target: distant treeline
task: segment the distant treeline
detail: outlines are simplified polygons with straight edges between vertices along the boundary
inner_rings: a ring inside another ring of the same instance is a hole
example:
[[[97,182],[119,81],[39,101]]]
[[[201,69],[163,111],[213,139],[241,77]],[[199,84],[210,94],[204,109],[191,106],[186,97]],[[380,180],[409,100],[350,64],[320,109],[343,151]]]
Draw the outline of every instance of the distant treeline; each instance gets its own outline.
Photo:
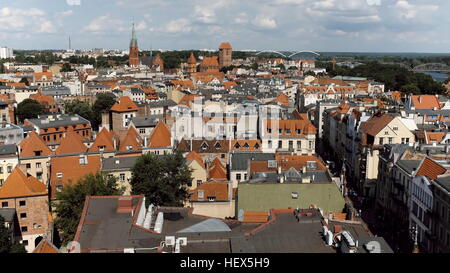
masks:
[[[420,73],[416,73],[398,65],[383,64],[374,61],[352,68],[336,66],[333,69],[333,64],[329,62],[318,63],[327,69],[329,75],[332,77],[339,75],[343,76],[364,77],[372,79],[378,82],[384,83],[386,90],[399,91],[407,93],[420,94],[445,94],[446,90],[441,83],[436,82],[430,75]]]

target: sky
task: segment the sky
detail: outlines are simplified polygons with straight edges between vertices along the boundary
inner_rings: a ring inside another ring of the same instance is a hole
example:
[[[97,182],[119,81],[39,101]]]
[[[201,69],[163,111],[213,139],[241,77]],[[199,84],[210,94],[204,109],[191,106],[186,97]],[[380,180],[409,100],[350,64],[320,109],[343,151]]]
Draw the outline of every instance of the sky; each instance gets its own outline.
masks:
[[[131,25],[134,20],[140,49],[216,49],[222,41],[229,41],[235,50],[309,50],[321,52],[413,52],[450,53],[450,1],[446,0],[15,0],[0,0],[0,46],[7,46],[16,49],[68,49],[68,38],[70,34],[73,49],[103,48],[108,49],[128,49],[131,33]]]

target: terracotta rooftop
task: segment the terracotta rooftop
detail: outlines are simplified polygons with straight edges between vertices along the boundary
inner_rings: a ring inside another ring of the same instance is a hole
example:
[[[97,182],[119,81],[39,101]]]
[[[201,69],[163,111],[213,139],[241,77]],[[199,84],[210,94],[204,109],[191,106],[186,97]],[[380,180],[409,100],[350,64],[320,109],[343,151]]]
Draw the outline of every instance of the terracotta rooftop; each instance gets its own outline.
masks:
[[[256,211],[245,211],[244,213],[243,222],[250,223],[263,223],[268,222],[269,212],[265,211],[260,212]]]
[[[163,147],[168,147],[172,145],[171,142],[171,133],[163,121],[161,120],[152,131],[149,140],[148,147],[154,148]]]
[[[83,141],[82,137],[77,133],[73,131],[67,131],[65,137],[61,138],[61,143],[57,149],[56,149],[55,153],[59,155],[64,154],[75,154],[82,153],[86,152],[88,148],[87,147],[82,141]]]
[[[120,142],[119,151],[123,152],[128,151],[137,151],[142,150],[142,140],[140,136],[134,127],[135,126],[130,126],[125,136]]]
[[[374,136],[376,135],[383,129],[395,118],[393,115],[386,114],[383,114],[379,115],[375,115],[365,122],[362,122],[360,128],[361,132],[365,133],[366,134]]]
[[[44,253],[48,254],[61,253],[57,247],[52,243],[45,238],[41,240],[41,242],[36,247],[33,252],[34,253]]]
[[[114,133],[115,132],[109,131],[105,128],[103,128],[96,136],[95,140],[91,146],[88,151],[91,152],[98,152],[100,151],[99,147],[103,147],[103,151],[112,151],[116,150],[115,144],[114,143],[114,139],[118,140],[117,139],[117,135],[116,137]]]
[[[230,43],[228,42],[224,42],[220,44],[219,49],[232,49],[232,47]]]
[[[47,193],[47,189],[45,185],[34,177],[25,175],[22,170],[17,166],[8,177],[0,188],[0,199],[12,198],[33,196],[46,195]]]
[[[120,112],[125,112],[138,111],[138,108],[134,102],[127,96],[122,96],[121,98],[120,96],[119,102],[116,102],[111,109],[111,111]]]
[[[427,157],[426,157],[423,161],[421,165],[418,169],[416,175],[421,176],[425,176],[430,179],[436,179],[438,175],[440,175],[446,173],[446,168],[442,166],[433,160]]]
[[[411,99],[412,99],[412,106],[414,106],[416,110],[417,109],[433,109],[435,108],[439,110],[441,107],[438,97],[434,95],[413,95]]]
[[[190,152],[186,155],[186,161],[194,161],[194,160],[198,162],[202,167],[205,167],[205,163],[204,163],[202,158],[199,154],[194,151]]]
[[[19,145],[20,149],[20,156],[23,157],[44,156],[50,155],[54,153],[52,152],[41,138],[35,131],[33,131],[29,133],[28,137],[22,140]]]
[[[198,192],[199,190],[203,190],[204,201],[208,201],[209,196],[210,197],[215,197],[216,202],[217,201],[227,201],[228,199],[228,191],[229,183],[227,182],[205,182],[196,188],[195,190],[191,191],[192,194],[190,198],[191,201],[201,201],[203,200],[198,200]]]

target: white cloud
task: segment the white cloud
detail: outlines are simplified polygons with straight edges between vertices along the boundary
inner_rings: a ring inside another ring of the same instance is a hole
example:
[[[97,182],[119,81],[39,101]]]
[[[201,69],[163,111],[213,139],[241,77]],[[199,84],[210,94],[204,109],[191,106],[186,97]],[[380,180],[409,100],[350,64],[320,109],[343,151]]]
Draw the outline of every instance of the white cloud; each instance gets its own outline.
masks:
[[[0,31],[12,32],[23,31],[28,31],[31,29],[35,30],[38,33],[52,33],[56,31],[55,27],[52,22],[48,19],[46,14],[43,10],[35,8],[24,9],[12,8],[8,7],[4,7],[0,9]]]
[[[267,29],[273,29],[277,27],[277,21],[274,19],[268,16],[263,15],[259,15],[255,17],[252,22],[255,26]]]
[[[88,25],[83,28],[84,31],[95,33],[117,32],[120,32],[129,31],[129,28],[128,28],[123,20],[113,18],[108,14],[99,17],[91,21]]]
[[[234,18],[234,23],[239,24],[247,24],[249,22],[248,15],[245,13],[243,12],[241,13],[237,16]]]
[[[179,19],[173,20],[166,24],[164,30],[170,33],[190,32],[191,32],[193,28],[189,19],[185,18],[181,18]]]
[[[427,15],[427,13],[433,12],[438,10],[440,6],[434,5],[417,5],[411,4],[406,0],[398,0],[395,5],[395,7],[399,9],[399,12],[400,18],[405,19],[412,19],[418,17],[419,13],[421,15]]]

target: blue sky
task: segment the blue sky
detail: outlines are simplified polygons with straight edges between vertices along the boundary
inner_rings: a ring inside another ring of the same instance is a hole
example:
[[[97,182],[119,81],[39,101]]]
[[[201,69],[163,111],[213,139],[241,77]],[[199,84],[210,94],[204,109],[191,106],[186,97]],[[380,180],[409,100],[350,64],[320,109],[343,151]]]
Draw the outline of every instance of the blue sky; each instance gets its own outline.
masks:
[[[127,49],[131,33],[131,21],[135,22],[140,49],[192,49],[215,48],[223,41],[229,41],[236,50],[253,49],[336,51],[381,52],[429,52],[450,53],[450,1],[446,0],[44,0],[0,0],[0,44],[19,49],[59,49],[68,47],[68,36],[71,35],[72,47],[77,49],[96,48]]]

